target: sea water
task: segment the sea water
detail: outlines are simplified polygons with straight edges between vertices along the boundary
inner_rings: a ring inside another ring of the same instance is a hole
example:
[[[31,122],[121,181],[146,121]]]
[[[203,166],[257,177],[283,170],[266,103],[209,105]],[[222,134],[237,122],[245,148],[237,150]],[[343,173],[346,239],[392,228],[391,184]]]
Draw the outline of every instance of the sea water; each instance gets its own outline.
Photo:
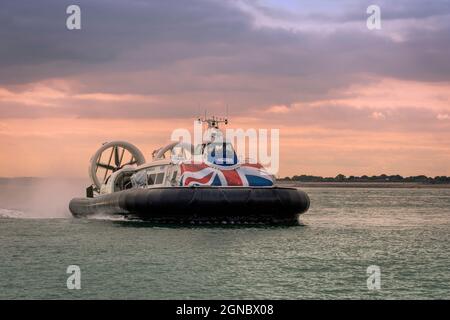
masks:
[[[6,184],[0,186],[0,286],[0,299],[287,299],[450,299],[450,189],[305,188],[311,199],[311,208],[301,219],[303,225],[294,227],[251,227],[237,226],[193,227],[157,226],[147,223],[103,216],[95,219],[75,219],[70,217],[66,206],[70,192],[60,195],[38,194],[30,204],[23,197],[33,188]],[[68,279],[74,275],[67,272],[69,266],[78,266],[80,289],[68,289]],[[379,287],[373,286],[373,266],[379,269],[378,280]]]

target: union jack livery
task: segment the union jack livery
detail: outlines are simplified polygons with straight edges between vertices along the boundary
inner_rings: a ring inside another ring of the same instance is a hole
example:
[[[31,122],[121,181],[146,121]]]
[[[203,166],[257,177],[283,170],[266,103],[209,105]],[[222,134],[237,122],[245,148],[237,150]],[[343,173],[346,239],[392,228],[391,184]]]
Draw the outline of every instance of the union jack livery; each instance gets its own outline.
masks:
[[[184,163],[180,165],[181,171],[180,186],[192,186],[196,185],[201,186],[256,186],[260,187],[267,186],[273,186],[274,182],[272,176],[259,164],[253,164],[245,163],[236,168],[232,169],[218,166],[213,167],[203,163],[198,164],[188,163]]]

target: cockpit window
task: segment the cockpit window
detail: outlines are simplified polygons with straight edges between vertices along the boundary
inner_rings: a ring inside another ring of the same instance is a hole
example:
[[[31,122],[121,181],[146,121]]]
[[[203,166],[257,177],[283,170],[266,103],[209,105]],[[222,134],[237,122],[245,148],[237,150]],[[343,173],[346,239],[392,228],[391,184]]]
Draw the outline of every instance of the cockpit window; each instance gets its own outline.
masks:
[[[161,173],[158,173],[156,177],[155,184],[162,184],[164,180],[164,172],[159,172]]]
[[[229,143],[211,143],[206,146],[207,157],[209,162],[214,163],[220,165],[232,165],[237,163],[237,157],[234,150],[233,146]]]
[[[156,173],[155,175],[154,173],[149,175],[148,176],[147,185],[151,185],[155,184]]]

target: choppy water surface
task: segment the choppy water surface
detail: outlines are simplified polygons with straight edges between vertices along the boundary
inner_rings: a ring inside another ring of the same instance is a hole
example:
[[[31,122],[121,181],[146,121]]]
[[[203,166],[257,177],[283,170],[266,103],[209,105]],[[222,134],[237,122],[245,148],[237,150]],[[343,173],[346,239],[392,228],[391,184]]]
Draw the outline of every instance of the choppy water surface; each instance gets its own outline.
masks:
[[[48,213],[51,207],[43,204],[27,208],[13,199],[14,195],[9,186],[0,186],[0,263],[0,298],[71,298],[204,299],[254,299],[357,298],[370,299],[431,298],[450,299],[450,189],[372,189],[316,188],[307,189],[312,203],[310,211],[301,218],[306,226],[253,228],[237,227],[159,227],[140,222],[106,219],[77,220],[69,217],[59,201],[55,201],[62,212],[58,215]],[[66,286],[66,267],[75,264],[81,267],[81,290],[68,290]],[[368,291],[366,269],[370,264],[381,267],[381,291]]]

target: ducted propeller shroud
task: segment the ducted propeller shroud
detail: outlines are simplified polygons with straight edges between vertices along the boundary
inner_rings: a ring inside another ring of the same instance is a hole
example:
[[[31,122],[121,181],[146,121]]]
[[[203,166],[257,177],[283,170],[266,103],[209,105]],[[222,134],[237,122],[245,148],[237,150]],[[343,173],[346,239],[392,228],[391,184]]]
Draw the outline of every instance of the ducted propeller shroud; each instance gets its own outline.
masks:
[[[90,160],[89,175],[94,186],[95,186],[98,191],[103,183],[107,181],[111,174],[127,165],[141,165],[145,163],[145,158],[141,151],[137,147],[130,143],[125,141],[111,141],[113,142],[104,143],[101,148],[99,148]]]

